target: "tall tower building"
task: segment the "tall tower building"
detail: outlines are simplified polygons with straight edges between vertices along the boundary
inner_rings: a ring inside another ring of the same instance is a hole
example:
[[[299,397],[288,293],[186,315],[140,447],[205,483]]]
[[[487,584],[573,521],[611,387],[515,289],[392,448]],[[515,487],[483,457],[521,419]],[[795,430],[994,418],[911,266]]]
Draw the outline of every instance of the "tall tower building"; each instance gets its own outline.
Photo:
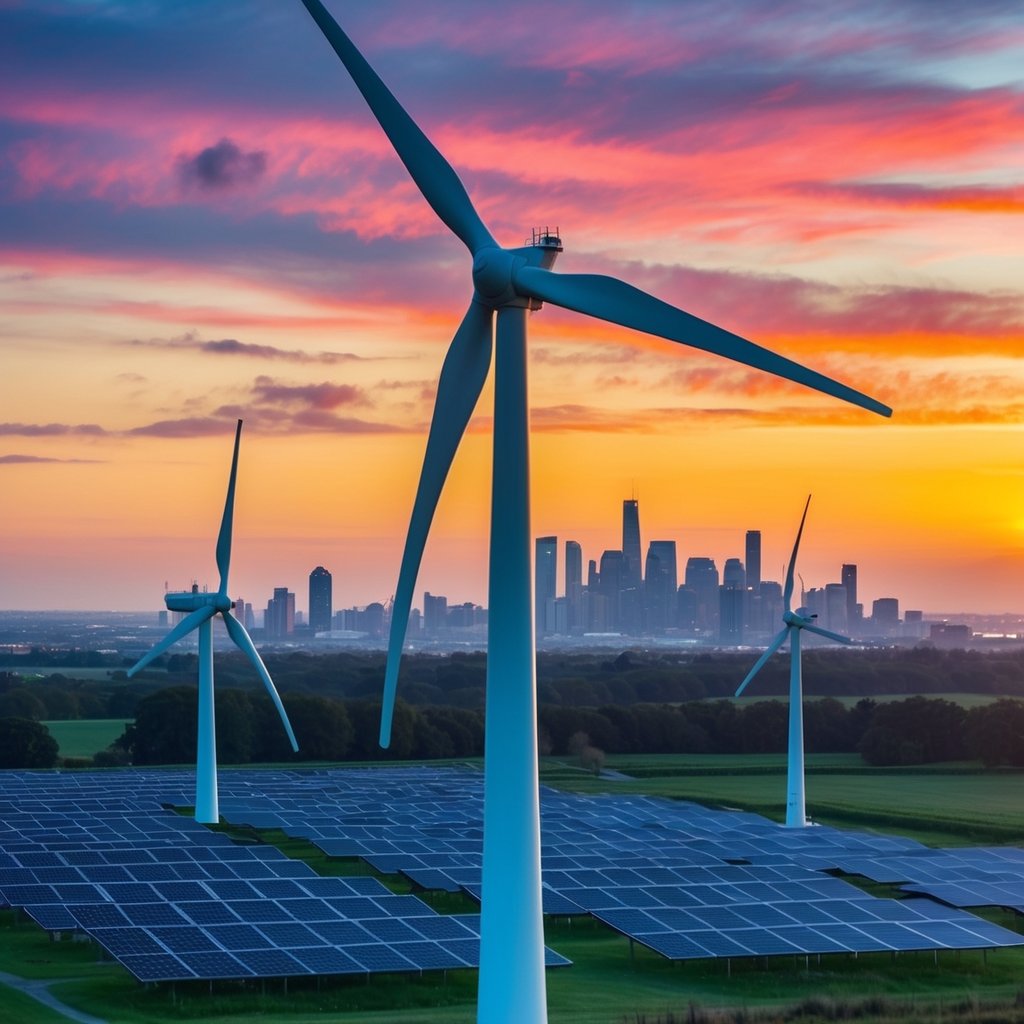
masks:
[[[429,592],[425,592],[423,602],[423,624],[424,632],[434,633],[447,627],[447,597],[440,595],[433,595]]]
[[[322,566],[317,566],[309,575],[309,625],[311,633],[330,631],[333,613],[332,596],[332,574]]]
[[[600,559],[600,594],[605,599],[606,617],[606,630],[613,632],[622,631],[622,596],[625,574],[625,559],[622,551],[616,550],[605,550]]]
[[[723,643],[732,644],[740,644],[743,638],[744,608],[746,593],[746,576],[743,565],[739,558],[730,558],[726,561],[723,573],[723,583],[719,591],[719,610],[720,638]]]
[[[709,632],[717,634],[718,630],[719,610],[718,592],[719,588],[719,574],[714,559],[694,556],[688,559],[685,572],[685,590],[692,592],[694,605],[694,627],[698,633]]]
[[[855,632],[859,630],[860,625],[858,612],[857,581],[857,564],[843,564],[841,570],[841,585],[846,589],[847,617],[847,624],[849,629]]]
[[[760,588],[761,578],[761,530],[748,530],[745,535],[745,557],[746,587],[756,592]]]
[[[849,631],[848,612],[848,592],[843,584],[830,583],[825,586],[825,601],[827,628],[844,635]]]
[[[273,595],[268,603],[265,615],[264,626],[266,637],[270,639],[283,639],[289,636],[294,632],[295,611],[295,594],[288,591],[286,587],[274,588]]]
[[[538,537],[535,542],[535,626],[538,637],[554,632],[554,621],[548,621],[549,601],[553,607],[556,594],[557,564],[557,537],[553,536]]]
[[[642,562],[638,501],[634,499],[623,500],[622,540],[623,572],[623,589],[639,588],[641,584]]]
[[[568,539],[565,543],[565,596],[566,600],[567,632],[572,632],[583,625],[582,618],[582,596],[583,590],[582,563],[582,551],[581,546],[578,542]]]
[[[658,633],[676,625],[675,605],[677,589],[677,565],[675,541],[656,540],[650,542],[645,562],[644,575],[645,625],[649,631]]]

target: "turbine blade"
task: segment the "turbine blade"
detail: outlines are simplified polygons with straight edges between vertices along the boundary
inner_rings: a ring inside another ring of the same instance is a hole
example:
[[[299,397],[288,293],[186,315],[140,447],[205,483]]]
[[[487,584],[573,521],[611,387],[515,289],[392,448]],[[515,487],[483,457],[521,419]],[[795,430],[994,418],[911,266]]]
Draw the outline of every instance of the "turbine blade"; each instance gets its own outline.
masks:
[[[182,620],[160,641],[129,670],[127,676],[131,677],[149,664],[175,643],[215,614],[215,609],[211,606],[205,606],[192,612]]]
[[[771,643],[749,672],[735,693],[735,697],[739,697],[750,682],[774,653],[776,653],[788,637],[789,627],[787,626],[774,637]]]
[[[892,411],[889,407],[841,383],[677,308],[615,278],[598,275],[578,275],[555,273],[539,267],[522,266],[514,272],[514,287],[519,294],[541,300],[656,336],[710,352],[799,383],[885,416],[890,416]]]
[[[216,549],[216,562],[220,575],[219,593],[227,595],[228,573],[230,563],[234,504],[237,469],[242,422],[240,418],[237,423],[233,454],[226,499]]]
[[[798,551],[811,496],[808,495],[791,556],[787,570],[785,585],[783,596],[784,600],[784,608],[786,612],[791,612],[791,601],[794,588],[794,577],[795,567]]]
[[[301,0],[341,60],[423,196],[439,217],[473,254],[483,248],[498,245],[476,211],[455,171],[403,108],[319,0]]]
[[[813,633],[840,643],[847,644],[853,643],[852,639],[839,634],[814,625],[807,625],[799,627],[808,632]]]
[[[487,377],[492,353],[493,311],[473,300],[454,337],[444,361],[438,383],[434,410],[402,560],[391,620],[381,714],[380,746],[389,747],[400,660],[415,586],[428,533],[442,489],[457,449]]]
[[[267,669],[243,625],[228,610],[221,612],[229,635],[237,647],[248,657],[262,680],[279,715],[293,750],[298,751],[298,745],[285,709]]]

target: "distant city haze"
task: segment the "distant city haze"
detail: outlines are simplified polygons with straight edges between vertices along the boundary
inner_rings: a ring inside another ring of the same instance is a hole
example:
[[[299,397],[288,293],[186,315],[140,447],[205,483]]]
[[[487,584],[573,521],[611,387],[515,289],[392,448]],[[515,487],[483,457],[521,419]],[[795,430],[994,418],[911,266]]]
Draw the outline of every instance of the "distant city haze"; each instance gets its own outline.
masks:
[[[758,2],[638,5],[590,0],[581,26],[578,6],[523,0],[512,19],[498,6],[386,0],[345,7],[345,27],[457,170],[502,245],[519,245],[539,225],[558,225],[561,273],[616,273],[664,299],[873,395],[895,409],[890,421],[727,362],[545,306],[529,325],[534,536],[578,540],[585,563],[621,546],[621,501],[638,497],[644,558],[650,539],[675,541],[680,567],[691,557],[746,561],[746,531],[762,532],[761,579],[780,580],[806,494],[814,493],[799,565],[809,588],[839,581],[843,564],[856,564],[862,602],[890,596],[925,613],[1024,611],[1024,468],[1021,444],[1024,330],[1018,150],[1024,127],[1019,2],[961,5],[955,19],[922,17],[919,4],[846,4],[834,19],[806,0],[764,11]],[[243,417],[231,588],[262,608],[277,586],[293,591],[305,612],[307,574],[319,564],[332,573],[336,608],[386,601],[393,593],[442,357],[463,312],[468,281],[459,244],[428,209],[299,4],[248,5],[152,3],[123,5],[33,4],[1,9],[0,121],[0,609],[161,609],[164,586],[218,585],[211,533],[221,514],[235,419]],[[486,388],[438,508],[417,589],[485,605],[492,390]]]

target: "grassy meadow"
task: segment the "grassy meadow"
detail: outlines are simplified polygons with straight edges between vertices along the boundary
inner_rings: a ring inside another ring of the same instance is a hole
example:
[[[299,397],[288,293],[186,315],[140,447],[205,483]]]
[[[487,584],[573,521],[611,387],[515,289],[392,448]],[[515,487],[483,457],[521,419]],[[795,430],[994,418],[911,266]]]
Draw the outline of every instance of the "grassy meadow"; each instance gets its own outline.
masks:
[[[131,719],[79,719],[75,720],[45,721],[43,723],[58,744],[60,757],[91,757],[98,752],[104,750],[120,736]]]

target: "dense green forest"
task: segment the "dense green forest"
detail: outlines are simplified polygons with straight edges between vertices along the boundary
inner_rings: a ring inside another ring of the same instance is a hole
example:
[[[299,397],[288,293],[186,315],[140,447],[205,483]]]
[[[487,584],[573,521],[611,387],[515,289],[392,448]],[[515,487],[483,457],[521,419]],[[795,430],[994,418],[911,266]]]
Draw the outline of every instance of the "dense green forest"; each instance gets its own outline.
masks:
[[[658,653],[626,651],[616,655],[561,653],[538,656],[539,735],[542,753],[577,756],[586,751],[594,764],[602,753],[767,753],[785,750],[788,712],[783,697],[788,687],[788,658],[780,655],[766,666],[748,700],[728,700],[755,657],[748,653]],[[859,752],[869,764],[911,764],[975,758],[988,765],[1024,765],[1024,704],[1010,698],[968,710],[940,695],[968,693],[1024,698],[1024,652],[985,653],[918,648],[852,651],[810,650],[804,656],[806,749],[810,752]],[[404,659],[392,747],[384,753],[376,745],[383,657],[380,653],[290,654],[266,656],[299,740],[301,760],[472,757],[483,753],[484,654],[414,655]],[[33,677],[22,678],[15,663],[0,673],[0,719],[39,723],[44,720],[123,717],[136,719],[114,747],[97,755],[96,763],[185,763],[195,758],[196,658],[191,654],[170,654],[129,684],[121,663],[108,663],[105,678],[76,679],[75,667],[102,668],[88,655],[32,652]],[[294,760],[272,707],[243,657],[217,655],[217,713],[219,753],[223,763]],[[4,762],[31,756],[38,765],[55,762],[57,752],[34,732],[30,755],[11,752]],[[862,698],[850,706],[822,694]],[[46,664],[46,658],[78,661],[78,665]],[[907,698],[876,703],[874,696]]]

